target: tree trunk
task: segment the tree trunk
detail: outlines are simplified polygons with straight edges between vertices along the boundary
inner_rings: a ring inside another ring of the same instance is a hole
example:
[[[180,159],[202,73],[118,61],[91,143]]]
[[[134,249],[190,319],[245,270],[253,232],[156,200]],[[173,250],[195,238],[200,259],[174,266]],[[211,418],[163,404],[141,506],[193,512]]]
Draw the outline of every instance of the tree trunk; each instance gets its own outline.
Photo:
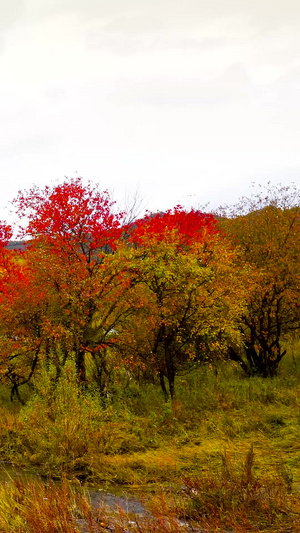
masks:
[[[172,400],[174,399],[175,395],[175,375],[176,373],[174,361],[172,354],[167,342],[165,342],[165,357],[167,376],[169,388],[170,395]]]
[[[81,385],[86,385],[86,375],[85,354],[85,350],[83,349],[79,349],[76,353],[75,360],[78,383]]]
[[[162,371],[159,372],[160,383],[163,393],[164,393],[165,401],[168,401],[169,396],[166,388],[164,379],[164,375]]]
[[[175,396],[175,373],[172,373],[168,374],[168,380],[170,395],[172,400],[174,400]]]

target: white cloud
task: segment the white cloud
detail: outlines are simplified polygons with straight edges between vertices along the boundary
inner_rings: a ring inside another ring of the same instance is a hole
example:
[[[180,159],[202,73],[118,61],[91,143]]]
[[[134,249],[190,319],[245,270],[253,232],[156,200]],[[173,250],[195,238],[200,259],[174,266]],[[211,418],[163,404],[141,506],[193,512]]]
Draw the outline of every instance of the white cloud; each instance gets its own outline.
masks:
[[[150,198],[153,206],[164,208],[185,199],[186,203],[199,196],[202,203],[239,191],[251,181],[300,179],[299,140],[300,41],[299,32],[300,6],[291,0],[275,4],[258,0],[209,0],[71,0],[13,0],[9,3],[3,1],[3,18],[0,24],[0,164],[1,202],[6,202],[20,188],[27,188],[34,182],[43,184],[76,172],[115,190],[134,189],[140,184],[141,194]]]

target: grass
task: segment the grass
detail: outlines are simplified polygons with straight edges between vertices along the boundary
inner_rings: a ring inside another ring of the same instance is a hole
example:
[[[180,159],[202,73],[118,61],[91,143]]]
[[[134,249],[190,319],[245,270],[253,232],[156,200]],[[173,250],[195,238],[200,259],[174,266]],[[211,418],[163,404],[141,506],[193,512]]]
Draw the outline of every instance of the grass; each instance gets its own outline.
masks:
[[[128,487],[142,497],[152,496],[151,513],[155,515],[155,499],[159,497],[166,503],[157,506],[165,511],[150,524],[152,519],[145,517],[139,526],[126,523],[132,518],[121,516],[109,518],[116,521],[114,527],[130,531],[179,531],[178,520],[194,522],[205,531],[265,531],[282,532],[295,531],[299,513],[300,461],[300,359],[298,352],[282,364],[279,376],[273,379],[245,378],[238,369],[222,363],[214,370],[203,367],[177,380],[177,399],[172,403],[165,403],[162,395],[157,387],[151,384],[139,385],[132,380],[124,388],[121,377],[119,384],[115,384],[115,393],[104,403],[96,391],[79,395],[71,371],[63,377],[54,394],[45,376],[40,382],[39,394],[31,397],[23,407],[8,403],[6,392],[2,391],[0,411],[0,458],[22,466],[34,468],[41,474],[55,478],[76,477],[87,482],[108,487],[120,485]],[[72,491],[69,487],[64,498],[58,492],[55,497],[69,509],[66,520],[71,523],[75,505]],[[6,529],[0,521],[0,531],[39,531],[23,525],[20,530]],[[95,520],[93,513],[85,503],[85,520]],[[24,521],[25,514],[17,506],[18,512]],[[69,529],[52,529],[68,533]],[[162,486],[164,495],[157,496]],[[188,530],[184,523],[181,531]],[[150,521],[146,530],[146,519]],[[5,512],[0,506],[0,514]]]
[[[52,484],[47,486],[43,483],[34,481],[24,482],[15,480],[10,483],[0,485],[0,529],[1,533],[29,533],[33,532],[46,533],[70,533],[76,531],[76,515],[79,509],[77,499],[67,483],[63,482],[61,486],[56,486]]]
[[[153,386],[146,386],[140,390],[120,392],[119,397],[104,409],[96,394],[79,397],[73,382],[67,383],[52,397],[36,396],[17,412],[5,406],[1,408],[0,427],[0,448],[2,458],[19,464],[35,466],[46,475],[76,474],[93,482],[101,482],[138,485],[179,480],[182,473],[208,467],[225,449],[237,455],[245,453],[251,442],[254,447],[258,469],[272,468],[282,464],[291,469],[295,482],[300,481],[300,472],[297,453],[300,434],[299,401],[300,383],[294,373],[293,380],[288,374],[272,380],[246,379],[227,367],[219,368],[218,376],[206,368],[183,379],[178,385],[178,396],[173,405],[165,403],[159,391]]]
[[[103,504],[97,509],[92,508],[87,495],[78,486],[68,483],[64,478],[61,484],[45,484],[39,481],[16,481],[0,486],[0,533],[102,533],[112,531],[119,533],[141,533],[222,532],[249,533],[253,532],[270,533],[286,533],[299,531],[300,495],[293,493],[290,481],[284,474],[278,477],[258,477],[253,473],[254,456],[252,447],[250,447],[243,461],[236,464],[227,454],[223,456],[222,468],[212,473],[204,472],[193,478],[183,478],[183,486],[180,493],[162,492],[153,496],[144,497],[145,513],[141,515],[126,513],[121,509],[113,510]]]

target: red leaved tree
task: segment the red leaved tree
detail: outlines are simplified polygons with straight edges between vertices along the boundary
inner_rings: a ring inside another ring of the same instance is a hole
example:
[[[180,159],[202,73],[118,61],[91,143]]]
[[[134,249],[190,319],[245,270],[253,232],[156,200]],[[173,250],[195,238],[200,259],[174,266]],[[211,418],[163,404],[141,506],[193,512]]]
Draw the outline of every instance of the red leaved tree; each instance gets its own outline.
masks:
[[[6,301],[11,308],[11,321],[15,316],[15,324],[6,324],[13,331],[19,331],[21,315],[28,318],[22,330],[22,343],[35,351],[36,338],[39,338],[39,358],[56,367],[56,378],[58,378],[62,367],[68,357],[74,354],[79,381],[86,382],[86,356],[97,358],[112,341],[119,315],[130,311],[120,308],[121,295],[128,289],[122,275],[122,265],[115,261],[115,252],[117,244],[124,230],[120,224],[123,214],[113,214],[113,204],[107,191],[101,192],[97,186],[84,185],[80,178],[67,180],[62,184],[42,189],[35,186],[25,193],[20,192],[14,203],[20,217],[25,217],[28,222],[27,226],[21,229],[21,235],[31,240],[21,258],[27,269],[27,280],[24,287],[19,287],[13,302]],[[15,363],[15,373],[20,375],[21,359],[13,346],[10,355]],[[35,322],[26,310],[34,308]],[[35,323],[34,333],[30,325]],[[27,364],[23,360],[23,368]],[[18,383],[25,381],[20,378]],[[17,333],[18,341],[21,336]]]
[[[227,338],[234,338],[235,342],[239,342],[238,320],[242,311],[244,293],[240,282],[237,278],[234,264],[236,252],[216,230],[216,222],[213,216],[196,211],[186,212],[178,205],[175,209],[137,221],[131,229],[128,241],[131,245],[129,249],[131,279],[135,289],[130,295],[132,307],[135,311],[134,319],[126,322],[120,330],[118,349],[122,351],[125,362],[129,365],[139,365],[147,372],[158,374],[166,399],[169,393],[174,398],[176,373],[186,368],[195,361],[205,357],[210,350],[221,355]],[[168,385],[168,392],[165,383],[166,377]]]

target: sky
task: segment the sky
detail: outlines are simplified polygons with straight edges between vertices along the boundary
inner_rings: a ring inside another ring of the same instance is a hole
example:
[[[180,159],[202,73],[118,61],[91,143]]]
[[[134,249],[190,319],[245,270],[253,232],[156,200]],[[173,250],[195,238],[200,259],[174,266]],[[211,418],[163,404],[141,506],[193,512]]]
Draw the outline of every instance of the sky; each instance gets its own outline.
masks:
[[[9,219],[9,203],[19,191],[28,189],[34,184],[44,186],[77,176],[100,184],[101,190],[109,189],[120,205],[124,197],[133,198],[137,190],[141,203],[151,211],[168,209],[177,204],[198,207],[209,203],[212,207],[236,201],[240,196],[251,194],[251,183],[300,183],[300,3],[296,0],[163,0],[8,0],[0,0],[0,218]]]

